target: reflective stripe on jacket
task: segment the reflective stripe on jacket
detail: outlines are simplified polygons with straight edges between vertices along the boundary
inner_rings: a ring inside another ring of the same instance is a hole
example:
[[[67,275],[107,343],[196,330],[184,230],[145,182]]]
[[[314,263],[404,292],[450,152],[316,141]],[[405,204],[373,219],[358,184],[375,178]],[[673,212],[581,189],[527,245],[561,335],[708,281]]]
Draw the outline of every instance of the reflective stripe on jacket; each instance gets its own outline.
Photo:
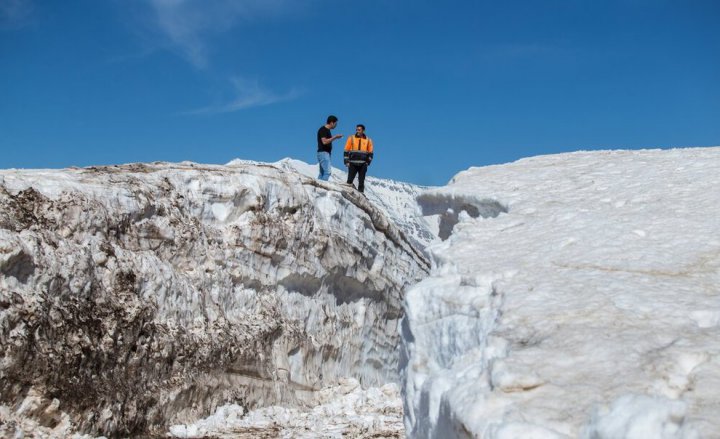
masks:
[[[354,135],[348,138],[345,146],[344,157],[344,161],[352,163],[369,163],[373,158],[373,145],[372,140],[368,137],[359,137]]]

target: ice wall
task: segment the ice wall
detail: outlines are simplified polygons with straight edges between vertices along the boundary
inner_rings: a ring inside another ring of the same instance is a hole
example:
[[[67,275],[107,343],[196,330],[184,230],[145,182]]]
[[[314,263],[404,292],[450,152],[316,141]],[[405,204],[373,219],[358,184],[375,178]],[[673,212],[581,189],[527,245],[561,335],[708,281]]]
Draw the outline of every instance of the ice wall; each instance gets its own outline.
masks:
[[[425,257],[387,215],[352,189],[318,181],[277,165],[238,163],[228,166],[156,163],[50,171],[0,171],[0,346],[3,351],[0,375],[3,414],[31,418],[47,429],[66,427],[69,422],[81,431],[110,435],[160,431],[169,424],[188,422],[211,412],[218,404],[233,403],[249,408],[276,403],[300,405],[316,390],[350,376],[367,386],[397,381],[398,331],[403,288],[421,279],[430,268]]]

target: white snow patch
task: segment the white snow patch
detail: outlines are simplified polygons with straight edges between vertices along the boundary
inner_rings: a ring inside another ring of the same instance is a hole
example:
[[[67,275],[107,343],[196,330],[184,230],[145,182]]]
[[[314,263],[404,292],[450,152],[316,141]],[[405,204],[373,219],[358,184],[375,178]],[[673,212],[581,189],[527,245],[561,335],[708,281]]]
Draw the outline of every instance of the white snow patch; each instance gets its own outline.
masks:
[[[672,439],[681,438],[685,439],[698,438],[697,432],[683,425],[687,410],[687,405],[683,401],[655,398],[643,395],[624,395],[616,400],[610,407],[599,407],[594,413],[582,436],[588,439],[612,439],[616,438],[635,439],[655,438],[660,439]]]
[[[439,220],[438,233],[447,240],[432,243],[428,249],[434,263],[431,277],[410,288],[405,297],[406,316],[402,324],[402,365],[406,432],[411,437],[455,438],[568,437],[619,438],[716,437],[720,428],[720,338],[716,335],[720,320],[720,239],[720,147],[674,150],[584,152],[528,158],[511,164],[470,169],[455,176],[448,186],[431,190],[420,196],[426,212]]]

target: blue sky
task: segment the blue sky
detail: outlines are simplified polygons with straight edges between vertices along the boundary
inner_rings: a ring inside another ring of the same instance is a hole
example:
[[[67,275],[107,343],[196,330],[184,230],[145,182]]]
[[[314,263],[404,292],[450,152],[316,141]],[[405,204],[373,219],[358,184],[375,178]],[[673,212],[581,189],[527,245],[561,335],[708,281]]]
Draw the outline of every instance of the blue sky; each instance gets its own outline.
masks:
[[[720,1],[606,0],[487,1],[321,0],[0,0],[0,168],[49,168],[149,161],[191,161],[223,164],[235,158],[269,161],[290,157],[315,163],[315,133],[331,112],[341,119],[336,133],[353,134],[355,123],[364,123],[377,148],[370,175],[424,184],[443,185],[456,173],[469,167],[508,162],[528,156],[577,150],[720,145]],[[341,154],[333,154],[334,164],[341,167]]]

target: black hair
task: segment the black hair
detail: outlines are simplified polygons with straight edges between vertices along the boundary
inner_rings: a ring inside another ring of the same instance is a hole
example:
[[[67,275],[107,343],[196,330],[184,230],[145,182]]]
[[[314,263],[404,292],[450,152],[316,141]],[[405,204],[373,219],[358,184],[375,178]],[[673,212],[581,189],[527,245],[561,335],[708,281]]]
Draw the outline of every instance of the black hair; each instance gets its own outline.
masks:
[[[327,122],[328,124],[333,123],[338,121],[338,119],[337,117],[333,115],[329,115],[327,118]]]
[[[364,132],[366,129],[364,125],[362,124],[357,124],[356,127],[361,127]]]

